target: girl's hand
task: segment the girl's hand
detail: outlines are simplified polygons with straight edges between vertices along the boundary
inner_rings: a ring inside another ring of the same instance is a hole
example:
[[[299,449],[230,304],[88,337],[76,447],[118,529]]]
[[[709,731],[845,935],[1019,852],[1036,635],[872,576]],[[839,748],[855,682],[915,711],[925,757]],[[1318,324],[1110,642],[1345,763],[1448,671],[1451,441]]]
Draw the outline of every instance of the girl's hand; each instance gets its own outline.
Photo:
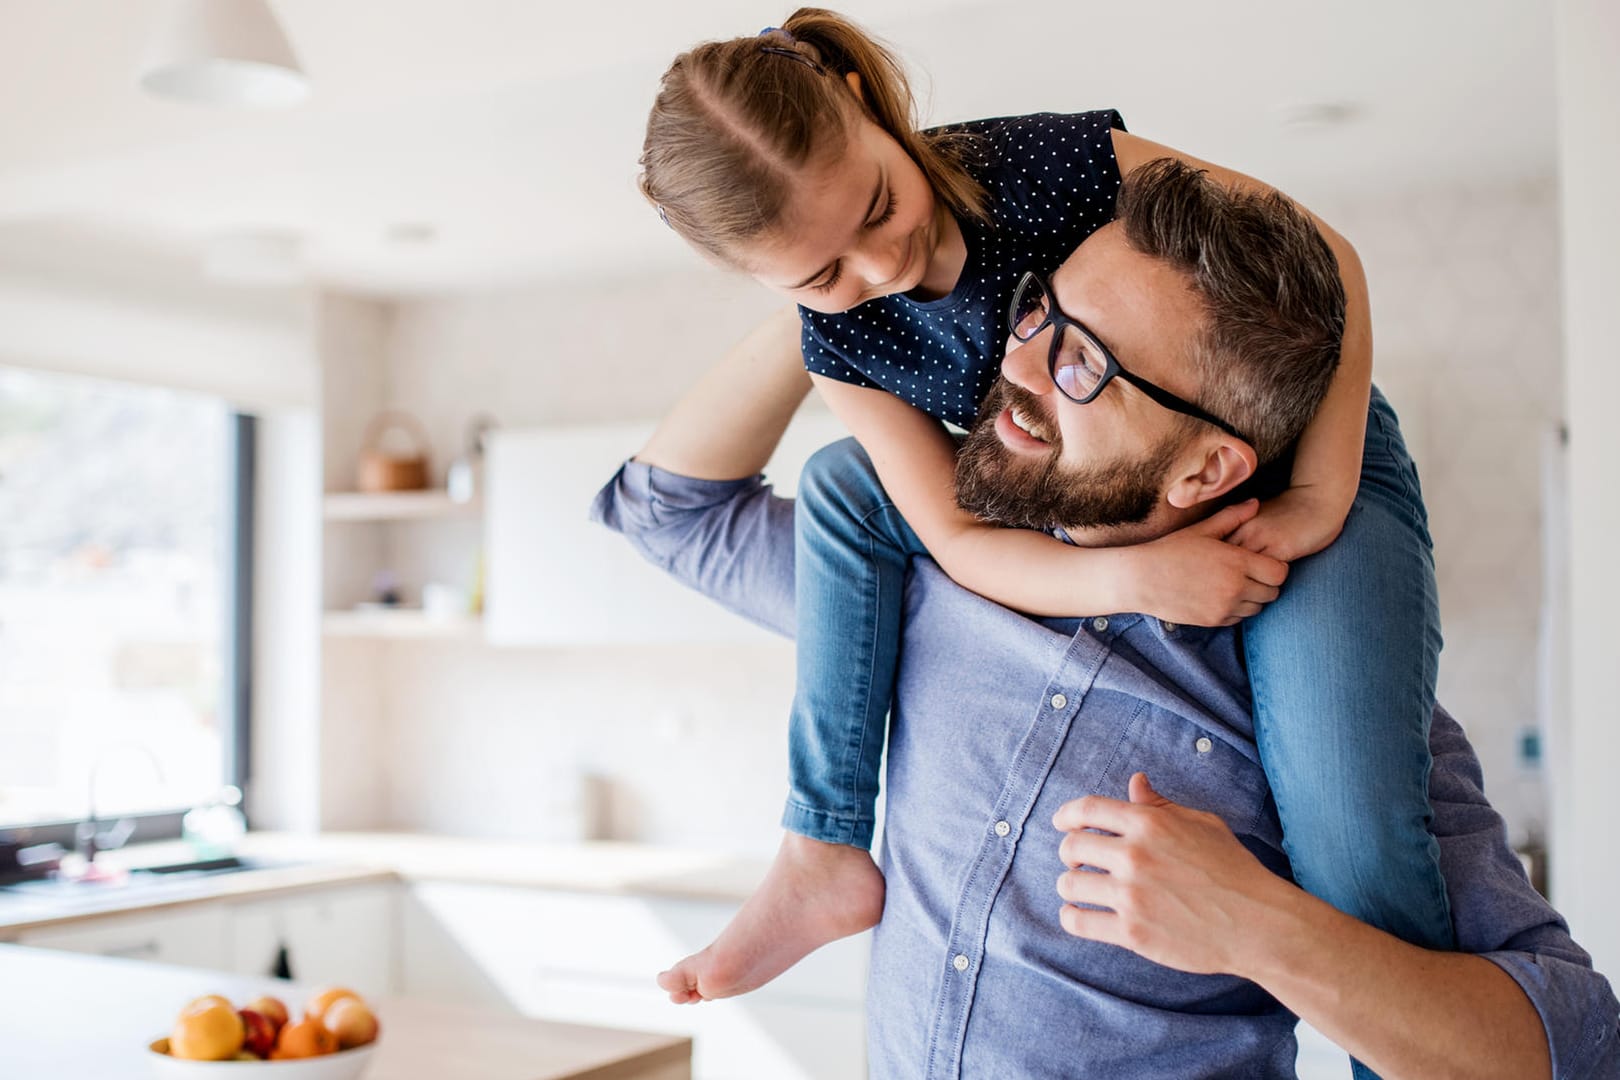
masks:
[[[1168,622],[1202,626],[1228,626],[1259,612],[1265,604],[1276,598],[1288,572],[1287,563],[1228,541],[1232,534],[1253,520],[1259,508],[1257,499],[1225,508],[1204,520],[1127,551],[1131,581],[1126,584],[1127,595],[1135,601],[1124,608],[1148,614]]]
[[[1334,541],[1342,530],[1349,507],[1339,505],[1312,487],[1293,487],[1263,504],[1257,513],[1228,536],[1230,542],[1253,552],[1289,562],[1322,550]]]

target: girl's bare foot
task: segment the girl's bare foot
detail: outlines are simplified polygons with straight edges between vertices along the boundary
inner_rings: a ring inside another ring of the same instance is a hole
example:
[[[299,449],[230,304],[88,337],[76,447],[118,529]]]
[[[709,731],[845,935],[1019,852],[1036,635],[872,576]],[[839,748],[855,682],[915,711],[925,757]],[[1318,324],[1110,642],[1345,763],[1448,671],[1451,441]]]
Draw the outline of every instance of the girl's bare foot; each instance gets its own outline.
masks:
[[[885,888],[882,875],[867,851],[851,846],[827,843],[790,833],[785,839],[763,883],[713,943],[658,976],[657,981],[675,1003],[683,1004],[739,995],[759,988],[820,946],[875,926],[881,916]]]

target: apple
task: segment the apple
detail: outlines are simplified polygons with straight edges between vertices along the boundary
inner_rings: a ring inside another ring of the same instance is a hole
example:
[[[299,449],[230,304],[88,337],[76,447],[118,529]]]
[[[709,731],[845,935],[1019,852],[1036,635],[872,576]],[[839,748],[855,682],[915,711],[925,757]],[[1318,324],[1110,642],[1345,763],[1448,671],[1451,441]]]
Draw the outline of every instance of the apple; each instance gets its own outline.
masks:
[[[251,1010],[259,1013],[269,1019],[277,1032],[287,1023],[290,1018],[286,1005],[278,998],[266,995],[255,999],[244,1006],[244,1011]]]
[[[248,1008],[237,1011],[244,1025],[243,1048],[259,1058],[267,1058],[276,1044],[279,1026],[271,1018],[256,1010]]]
[[[360,998],[343,998],[332,1003],[324,1015],[321,1023],[336,1036],[340,1048],[347,1049],[373,1042],[378,1035],[379,1025],[375,1015]]]
[[[334,987],[321,990],[309,999],[304,1008],[305,1019],[320,1021],[329,1007],[338,1000],[349,998],[358,999],[360,995],[346,988]]]
[[[275,1047],[270,1056],[272,1060],[315,1057],[335,1052],[338,1048],[337,1036],[322,1025],[319,1020],[307,1016],[300,1021],[288,1023],[280,1031]]]
[[[234,1057],[243,1047],[245,1032],[243,1020],[224,998],[212,997],[197,1000],[187,1005],[178,1018],[170,1037],[170,1054],[178,1058],[194,1060],[224,1060]]]

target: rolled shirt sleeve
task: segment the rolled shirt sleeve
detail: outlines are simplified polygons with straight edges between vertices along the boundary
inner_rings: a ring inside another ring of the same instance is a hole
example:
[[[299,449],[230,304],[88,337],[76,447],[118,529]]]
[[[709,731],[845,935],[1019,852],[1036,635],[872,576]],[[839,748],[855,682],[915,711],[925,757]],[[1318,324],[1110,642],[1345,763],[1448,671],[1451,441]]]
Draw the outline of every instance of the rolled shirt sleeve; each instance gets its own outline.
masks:
[[[1555,1079],[1620,1078],[1620,1005],[1607,979],[1592,968],[1590,956],[1574,942],[1564,919],[1532,887],[1518,859],[1507,843],[1504,821],[1486,799],[1480,765],[1460,726],[1442,709],[1436,709],[1430,742],[1435,762],[1429,791],[1434,815],[1431,828],[1440,843],[1442,872],[1447,882],[1459,949],[1492,960],[1517,982],[1541,1016],[1550,1049]]]
[[[592,501],[591,518],[626,537],[642,556],[686,585],[762,627],[789,638],[794,636],[794,500],[776,495],[762,476],[720,481],[695,479],[632,460],[626,462]]]

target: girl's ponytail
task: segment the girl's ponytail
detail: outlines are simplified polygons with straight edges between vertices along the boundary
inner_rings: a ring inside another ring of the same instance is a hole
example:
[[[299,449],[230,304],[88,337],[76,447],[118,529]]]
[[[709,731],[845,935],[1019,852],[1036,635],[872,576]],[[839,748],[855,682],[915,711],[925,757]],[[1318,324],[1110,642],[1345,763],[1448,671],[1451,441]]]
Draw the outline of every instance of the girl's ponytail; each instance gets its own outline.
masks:
[[[859,75],[865,106],[874,122],[896,140],[922,169],[938,197],[958,216],[986,220],[985,190],[967,171],[960,160],[961,140],[948,134],[925,135],[917,129],[915,101],[903,69],[895,55],[849,20],[830,10],[806,7],[796,10],[781,28],[794,38],[815,48],[823,65],[840,76],[852,71]]]
[[[664,76],[648,122],[639,183],[643,193],[673,230],[720,262],[737,263],[741,247],[779,221],[798,169],[846,136],[852,106],[863,108],[923,170],[938,198],[960,216],[985,219],[985,193],[961,162],[961,137],[923,135],[915,130],[913,98],[901,67],[891,53],[842,16],[822,9],[801,8],[779,29],[771,28],[757,36],[703,44],[676,58]],[[859,76],[864,100],[856,101],[844,76],[853,71]]]

